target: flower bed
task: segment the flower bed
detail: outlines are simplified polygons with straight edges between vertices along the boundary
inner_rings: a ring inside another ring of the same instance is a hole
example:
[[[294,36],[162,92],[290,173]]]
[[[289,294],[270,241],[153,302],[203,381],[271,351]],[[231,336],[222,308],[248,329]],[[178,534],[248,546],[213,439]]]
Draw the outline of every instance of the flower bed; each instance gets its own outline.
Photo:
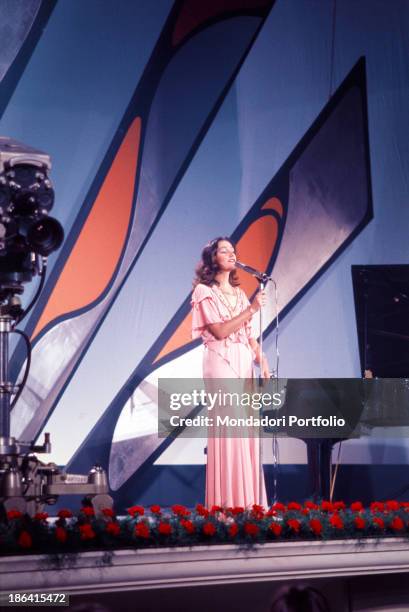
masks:
[[[12,509],[7,514],[7,521],[0,524],[0,554],[79,552],[85,550],[153,547],[164,546],[191,546],[199,544],[235,543],[242,546],[281,540],[329,539],[405,536],[409,536],[409,502],[390,501],[374,502],[366,509],[359,500],[347,507],[343,501],[335,502],[322,501],[319,505],[308,500],[302,505],[293,501],[287,504],[276,503],[267,509],[255,504],[252,508],[212,506],[209,510],[199,503],[193,510],[177,504],[166,510],[154,504],[148,509],[138,505],[129,508],[127,517],[117,517],[113,509],[107,508],[102,511],[102,516],[97,518],[91,506],[83,506],[76,517],[67,509],[60,510],[54,523],[50,521],[47,513],[43,512],[30,517]]]

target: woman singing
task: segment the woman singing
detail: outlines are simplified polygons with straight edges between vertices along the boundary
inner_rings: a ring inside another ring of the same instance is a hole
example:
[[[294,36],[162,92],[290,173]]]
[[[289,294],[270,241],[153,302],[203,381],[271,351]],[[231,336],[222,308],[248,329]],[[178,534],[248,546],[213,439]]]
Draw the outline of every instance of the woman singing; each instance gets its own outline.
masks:
[[[201,337],[204,345],[203,372],[203,379],[248,379],[253,377],[253,361],[261,363],[262,376],[269,379],[269,367],[265,355],[261,356],[258,343],[252,332],[251,318],[265,303],[266,298],[264,292],[258,292],[251,305],[246,295],[239,287],[235,269],[236,258],[235,247],[228,238],[218,237],[203,248],[201,263],[197,266],[192,297],[193,318],[192,327],[192,338]],[[241,506],[245,507],[255,504],[266,505],[265,484],[259,457],[260,439],[253,436],[243,438],[210,436],[208,440],[207,453],[206,486],[206,506],[218,505],[225,506]]]

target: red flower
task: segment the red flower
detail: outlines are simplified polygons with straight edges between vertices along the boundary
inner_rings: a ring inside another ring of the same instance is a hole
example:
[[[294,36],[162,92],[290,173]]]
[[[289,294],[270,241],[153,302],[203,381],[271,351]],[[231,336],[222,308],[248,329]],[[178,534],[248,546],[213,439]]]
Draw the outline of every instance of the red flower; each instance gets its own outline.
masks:
[[[400,507],[405,508],[405,510],[408,510],[409,508],[409,502],[400,502]]]
[[[96,535],[90,523],[86,523],[84,524],[79,526],[81,540],[88,540],[92,539],[96,537]]]
[[[232,523],[229,527],[228,531],[228,535],[233,538],[238,534],[239,530],[239,528],[237,524],[236,523]]]
[[[342,501],[336,501],[338,502],[334,502],[333,505],[334,510],[338,511],[341,510],[345,510],[346,508],[346,506],[344,502]]]
[[[111,508],[103,508],[102,510],[102,514],[106,517],[113,518],[115,515],[115,513],[113,509]]]
[[[171,506],[172,511],[175,515],[182,516],[188,516],[192,513],[184,506],[179,504],[175,504]]]
[[[389,511],[397,511],[399,508],[399,504],[397,501],[393,500],[390,500],[385,502],[386,509]]]
[[[301,511],[304,516],[305,516],[309,515],[310,511],[310,509],[308,508],[303,508],[302,511]]]
[[[19,546],[23,548],[30,548],[32,545],[32,538],[29,532],[25,530],[23,530],[20,534],[18,541]]]
[[[266,515],[267,517],[276,516],[278,512],[275,510],[271,508],[266,512]]]
[[[373,520],[373,525],[381,529],[384,529],[385,525],[384,526],[384,521],[382,518],[378,517],[374,517]]]
[[[332,514],[329,520],[331,526],[336,529],[341,530],[344,528],[344,524],[342,520],[339,515],[340,514],[335,513],[333,514]]]
[[[395,517],[392,521],[390,525],[393,530],[396,531],[400,531],[404,529],[405,525],[403,521],[400,517]]]
[[[205,522],[202,528],[203,533],[208,536],[213,536],[216,532],[216,528],[214,524],[210,522]]]
[[[12,509],[7,512],[7,519],[9,520],[13,520],[21,518],[24,515],[20,511]]]
[[[293,510],[300,511],[302,506],[299,503],[295,502],[290,502],[289,504],[288,502],[287,509],[289,510]]]
[[[212,514],[215,514],[216,512],[220,512],[224,509],[221,506],[217,505],[213,505],[210,510],[211,515]]]
[[[198,514],[207,518],[209,515],[209,511],[201,504],[197,504],[196,506],[196,510]]]
[[[90,517],[95,515],[94,509],[90,506],[85,506],[81,508],[81,511],[85,516]]]
[[[245,522],[244,527],[244,533],[253,537],[256,537],[259,533],[260,529],[259,528],[255,523],[249,522]]]
[[[271,506],[270,510],[278,512],[285,512],[286,510],[286,506],[283,504],[279,502],[277,502]]]
[[[58,517],[63,519],[70,518],[74,515],[72,513],[70,510],[66,509],[60,509],[58,513]]]
[[[127,512],[133,517],[140,515],[140,516],[144,515],[144,507],[139,505],[136,505],[129,508],[128,508]]]
[[[33,520],[39,520],[37,521],[45,520],[49,517],[48,513],[44,512],[39,512],[35,514],[33,518],[35,519]]]
[[[150,536],[150,531],[149,527],[146,523],[142,521],[143,522],[138,522],[135,526],[135,535],[141,538],[148,539]]]
[[[311,510],[316,510],[320,507],[318,505],[313,502],[309,501],[306,501],[304,504],[305,507]]]
[[[263,506],[262,506],[255,504],[252,507],[251,514],[252,518],[257,519],[263,519],[264,515],[264,510]]]
[[[351,503],[350,507],[353,512],[360,512],[363,510],[363,506],[361,502],[360,501],[356,501],[356,502]]]
[[[191,520],[187,520],[183,519],[180,522],[181,526],[190,534],[194,533],[195,531],[195,527],[192,521]]]
[[[365,529],[366,525],[366,523],[364,519],[360,516],[356,516],[354,519],[354,524],[356,528],[356,529],[361,530]]]
[[[269,524],[269,529],[275,536],[279,536],[281,534],[282,530],[282,525],[278,523],[274,522],[273,522]]]
[[[165,522],[160,522],[158,527],[158,531],[161,535],[165,535],[167,536],[171,534],[172,532],[172,527],[169,523]]]
[[[323,527],[321,521],[317,519],[312,519],[309,521],[309,525],[312,532],[316,535],[321,535]]]
[[[370,511],[373,513],[379,512],[383,512],[384,510],[384,503],[382,502],[372,502],[370,505]]]
[[[334,509],[332,502],[326,501],[325,500],[321,502],[321,510],[323,511],[332,512]]]
[[[151,505],[150,509],[152,513],[156,514],[160,514],[161,513],[161,509],[160,505]]]
[[[234,516],[244,513],[244,507],[236,506],[237,507],[233,507],[231,511]]]
[[[301,526],[301,524],[299,520],[295,519],[290,519],[287,521],[287,525],[289,526],[291,530],[298,534],[300,530]]]
[[[121,530],[119,525],[118,522],[110,521],[106,524],[105,530],[108,533],[113,536],[118,536]]]
[[[61,543],[65,543],[68,537],[68,535],[66,529],[62,527],[58,526],[57,526],[55,530],[55,536],[57,540]]]

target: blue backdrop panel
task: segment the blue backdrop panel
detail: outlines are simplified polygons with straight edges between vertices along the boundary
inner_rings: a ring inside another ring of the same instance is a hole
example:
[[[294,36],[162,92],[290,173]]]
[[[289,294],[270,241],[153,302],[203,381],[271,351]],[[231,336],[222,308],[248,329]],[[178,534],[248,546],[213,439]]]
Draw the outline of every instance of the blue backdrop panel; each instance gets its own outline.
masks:
[[[281,316],[287,313],[301,295],[357,234],[371,218],[372,214],[366,116],[364,65],[362,60],[325,109],[232,235],[238,246],[239,258],[245,247],[245,239],[257,222],[265,220],[270,215],[285,218],[277,238],[273,237],[267,259],[267,271],[274,274],[281,291]],[[184,344],[157,361],[157,357],[187,316],[190,308],[188,297],[184,303],[125,384],[70,464],[72,470],[81,470],[97,452],[99,462],[108,470],[118,503],[129,503],[131,497],[141,495],[139,471],[142,467],[146,471],[171,440],[161,443],[156,436],[156,392],[157,377],[200,377],[200,359],[183,359],[182,355],[196,345],[186,337]],[[126,417],[121,429],[126,433],[125,439],[114,440],[114,429],[126,410]],[[282,202],[283,211],[266,209],[266,204],[275,201]],[[267,313],[266,328],[271,328],[275,314],[273,309]],[[167,273],[166,269],[157,271],[155,278],[160,283],[162,275]],[[287,269],[296,270],[297,274],[287,275]],[[336,143],[336,154],[331,155]],[[255,263],[247,258],[251,266]]]
[[[2,43],[0,61],[0,118],[16,86],[46,25],[55,4],[55,0],[14,0],[14,2],[1,2],[0,7],[0,39]]]
[[[54,314],[57,300],[61,314],[48,319],[40,331],[36,330],[36,341],[33,353],[33,364],[27,386],[19,404],[13,412],[13,432],[26,438],[35,437],[53,409],[97,328],[115,297],[120,284],[132,265],[157,216],[166,205],[169,192],[183,170],[183,166],[202,137],[213,108],[219,105],[230,82],[251,45],[266,10],[260,12],[259,17],[236,18],[232,16],[220,24],[211,24],[210,31],[201,31],[176,50],[169,48],[168,40],[179,15],[176,9],[169,19],[107,155],[83,207],[39,303],[27,326],[27,331],[32,332],[44,308],[47,313],[47,299],[53,300],[53,287],[58,287],[60,272],[62,277],[65,263],[75,249],[81,226],[86,223],[86,214],[112,160],[122,141],[124,130],[128,134],[136,115],[142,119],[142,146],[147,143],[147,154],[143,147],[141,165],[135,176],[135,191],[136,213],[129,227],[126,245],[111,283],[96,299],[73,312],[66,312],[60,298],[54,298],[52,309]],[[14,370],[16,374],[23,358],[21,345],[14,356]],[[173,129],[159,130],[165,123],[171,123]],[[184,100],[175,108],[175,96]],[[153,94],[153,104],[150,108],[150,98]],[[192,107],[190,114],[183,110]]]
[[[292,300],[288,287],[306,286],[282,323],[280,335],[280,372],[283,377],[358,376],[360,371],[350,267],[354,264],[407,263],[409,159],[407,146],[409,91],[409,6],[405,0],[345,0],[341,2],[278,0],[253,43],[217,94],[208,63],[203,66],[213,103],[206,120],[197,78],[186,59],[190,51],[202,67],[207,54],[200,55],[200,41],[223,45],[222,29],[239,42],[242,24],[261,23],[262,3],[253,10],[222,12],[186,20],[186,9],[167,41],[174,61],[149,77],[154,86],[143,98],[145,116],[140,174],[143,197],[132,202],[142,215],[135,244],[144,243],[134,267],[121,280],[112,307],[92,329],[86,353],[72,363],[72,373],[50,401],[43,416],[56,404],[47,425],[54,440],[54,459],[62,463],[69,460],[107,409],[118,401],[118,412],[130,413],[135,371],[146,380],[140,366],[189,293],[192,274],[201,246],[216,234],[232,234],[285,162],[361,55],[366,59],[368,121],[374,218],[312,285],[300,281],[298,266],[283,262],[279,291],[279,301]],[[71,239],[63,253],[49,258],[55,281],[86,217],[132,116],[126,113],[168,19],[186,3],[156,2],[123,3],[88,1],[58,2],[34,48],[5,111],[1,131],[50,153],[54,164],[52,176],[57,189],[56,212]],[[168,473],[176,501],[198,500],[203,486],[203,449],[184,446],[177,441],[166,449],[144,475],[147,491],[133,483],[128,499],[166,502]],[[345,443],[342,452],[345,475],[338,486],[345,487],[349,468],[367,479],[367,494],[376,495],[377,485],[387,472],[392,487],[395,463],[408,461],[409,447],[405,440],[391,441],[361,439]],[[288,181],[288,201],[281,192],[288,224],[291,200],[322,202],[332,191],[324,181],[339,164],[338,141],[323,164],[310,162],[296,165]],[[279,441],[283,478],[283,495],[298,483],[301,471],[292,466],[306,461],[301,445],[283,440]],[[85,469],[99,457],[99,444],[113,436],[118,449],[125,442],[122,416],[95,438],[95,449],[89,443]],[[173,363],[198,367],[197,347],[154,366],[157,370]],[[374,464],[389,463],[380,477],[375,469],[359,472],[358,463]],[[348,178],[341,187],[344,199],[357,191]],[[188,93],[191,81],[202,104],[191,105]],[[265,347],[273,361],[273,334],[268,335]],[[23,357],[17,354],[15,373],[19,372]],[[141,447],[129,445],[130,453],[137,456]],[[28,302],[35,288],[29,286],[24,297]],[[147,378],[146,394],[151,394],[153,382]],[[310,238],[315,245],[322,236],[312,233]],[[130,479],[136,463],[129,462]],[[354,211],[346,206],[344,219]],[[150,227],[155,210],[160,213]],[[345,222],[337,217],[338,229]],[[294,223],[302,223],[297,213]]]

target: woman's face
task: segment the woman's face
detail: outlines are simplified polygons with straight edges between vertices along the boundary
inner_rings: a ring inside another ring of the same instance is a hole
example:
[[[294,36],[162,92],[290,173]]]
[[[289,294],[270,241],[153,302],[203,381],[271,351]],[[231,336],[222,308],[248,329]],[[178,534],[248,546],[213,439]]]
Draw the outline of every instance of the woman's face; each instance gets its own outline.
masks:
[[[218,241],[217,250],[215,256],[215,260],[218,266],[221,271],[230,271],[235,268],[236,258],[235,250],[233,246],[229,241],[225,240]]]

